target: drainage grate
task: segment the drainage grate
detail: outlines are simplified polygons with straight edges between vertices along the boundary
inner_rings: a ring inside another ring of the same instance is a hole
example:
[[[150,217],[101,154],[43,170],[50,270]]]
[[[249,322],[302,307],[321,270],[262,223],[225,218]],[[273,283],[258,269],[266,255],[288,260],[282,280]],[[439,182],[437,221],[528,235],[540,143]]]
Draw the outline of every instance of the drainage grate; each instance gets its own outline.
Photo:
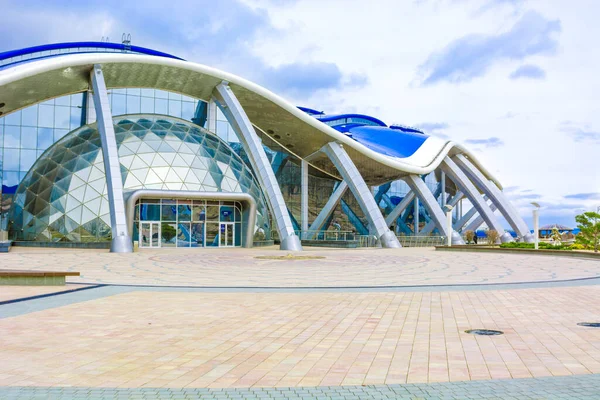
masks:
[[[496,330],[480,329],[473,329],[471,330],[466,330],[465,333],[469,333],[470,334],[487,336],[500,335],[504,334],[504,332]]]
[[[588,327],[600,328],[600,322],[579,322],[581,323],[577,323],[577,325],[581,326]]]

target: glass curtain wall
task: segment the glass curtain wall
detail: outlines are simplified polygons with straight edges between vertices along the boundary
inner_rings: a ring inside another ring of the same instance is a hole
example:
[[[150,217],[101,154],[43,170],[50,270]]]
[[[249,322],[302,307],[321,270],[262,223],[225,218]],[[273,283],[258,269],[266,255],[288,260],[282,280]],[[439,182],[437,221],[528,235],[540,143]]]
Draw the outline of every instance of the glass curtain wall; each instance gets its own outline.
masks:
[[[14,194],[19,184],[38,157],[49,147],[69,132],[86,124],[95,122],[95,111],[91,94],[84,92],[61,97],[30,106],[0,118],[0,177],[1,185],[0,230],[7,230],[7,215],[11,207]],[[143,113],[168,115],[199,123],[196,114],[199,103],[205,103],[200,100],[178,94],[156,89],[141,89],[130,88],[109,90],[109,101],[113,115],[134,114]],[[221,131],[226,131],[227,127],[221,127]]]

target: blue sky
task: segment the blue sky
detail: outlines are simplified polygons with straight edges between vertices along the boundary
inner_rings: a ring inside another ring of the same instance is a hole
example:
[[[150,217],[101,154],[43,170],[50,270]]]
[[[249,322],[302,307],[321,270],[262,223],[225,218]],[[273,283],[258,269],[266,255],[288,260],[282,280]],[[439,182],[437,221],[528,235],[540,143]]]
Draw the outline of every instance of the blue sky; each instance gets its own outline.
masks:
[[[387,122],[417,126],[434,135],[466,144],[502,183],[524,217],[529,220],[531,200],[542,204],[542,223],[574,224],[574,214],[600,206],[600,176],[597,158],[600,153],[600,82],[597,78],[600,62],[596,41],[600,34],[596,16],[600,14],[600,3],[593,0],[564,1],[558,0],[378,0],[368,3],[361,0],[245,0],[147,1],[143,3],[110,0],[81,2],[57,1],[0,0],[0,51],[52,42],[94,40],[107,36],[118,43],[123,32],[131,33],[134,44],[154,48],[237,74],[272,89],[297,104],[333,113],[344,111],[368,113]]]

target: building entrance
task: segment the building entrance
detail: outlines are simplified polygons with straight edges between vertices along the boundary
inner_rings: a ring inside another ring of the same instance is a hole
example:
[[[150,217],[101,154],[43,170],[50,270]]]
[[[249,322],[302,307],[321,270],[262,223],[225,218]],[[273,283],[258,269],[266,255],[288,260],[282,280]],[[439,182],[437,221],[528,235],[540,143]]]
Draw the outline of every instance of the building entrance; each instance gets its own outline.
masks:
[[[160,247],[160,222],[140,222],[139,237],[139,246],[143,248],[155,248]]]
[[[235,228],[234,223],[230,222],[225,223],[220,223],[220,240],[219,247],[230,247],[234,246]]]
[[[244,229],[242,220],[241,203],[234,201],[188,200],[171,199],[140,199],[135,206],[133,237],[138,238],[140,248],[181,247],[241,247],[241,235]]]

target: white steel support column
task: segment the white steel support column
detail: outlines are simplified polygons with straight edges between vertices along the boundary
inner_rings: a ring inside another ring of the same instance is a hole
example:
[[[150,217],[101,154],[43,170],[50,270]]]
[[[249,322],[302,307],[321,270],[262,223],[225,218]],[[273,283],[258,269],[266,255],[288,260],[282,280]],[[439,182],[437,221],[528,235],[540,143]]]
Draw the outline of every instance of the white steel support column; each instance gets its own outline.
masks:
[[[207,108],[208,106],[207,115],[207,122],[206,126],[209,131],[215,134],[217,134],[217,116],[218,114],[217,109],[218,109],[216,104],[214,100],[212,99],[208,101]]]
[[[468,211],[459,218],[454,225],[454,229],[457,231],[461,231],[461,230],[477,212],[477,210],[473,207],[471,207]],[[495,206],[491,203],[490,207],[494,212],[495,210]],[[483,198],[486,203],[488,199],[486,195],[484,195]],[[484,222],[482,218],[480,225]]]
[[[534,247],[537,251],[539,248],[539,207],[536,207],[533,211],[533,215],[534,235]]]
[[[322,230],[325,223],[331,214],[339,203],[342,197],[348,188],[347,182],[343,181],[338,184],[338,185],[332,194],[323,208],[310,226],[310,230],[305,238],[308,239],[312,239],[318,231]]]
[[[446,223],[446,216],[433,195],[421,177],[417,175],[409,175],[403,179],[423,203],[424,206],[433,221],[434,221],[439,232],[446,237],[451,236],[452,238],[452,244],[464,244],[464,241],[460,235],[455,231],[449,232]]]
[[[489,228],[497,231],[500,235],[500,239],[502,243],[514,241],[511,235],[507,232],[504,229],[497,219],[493,212],[478,190],[461,169],[447,156],[446,156],[441,164],[441,168],[469,199],[477,211],[484,219]]]
[[[446,204],[446,175],[444,171],[441,171],[441,183],[441,196],[442,194],[441,201],[441,207],[443,208]]]
[[[413,200],[415,196],[413,192],[408,192],[402,200],[392,211],[386,218],[385,220],[388,227],[392,225],[401,215],[404,210],[408,207]]]
[[[464,171],[467,176],[481,188],[491,201],[497,208],[517,234],[526,242],[533,242],[534,238],[523,219],[520,216],[498,187],[484,176],[482,172],[477,169],[464,155],[459,154],[452,158],[460,169]]]
[[[301,224],[302,234],[301,238],[302,240],[305,236],[308,229],[308,205],[309,199],[308,192],[309,188],[308,183],[308,162],[302,159],[301,164]]]
[[[356,199],[369,223],[369,228],[377,237],[382,246],[388,248],[400,248],[401,246],[397,238],[394,233],[390,231],[369,187],[367,185],[349,156],[339,143],[331,142],[322,147],[322,151],[328,156],[348,185]]]
[[[278,183],[274,173],[261,142],[244,110],[227,82],[222,82],[213,89],[212,97],[236,132],[250,160],[276,223],[277,230],[281,241],[280,248],[284,250],[301,251],[302,248],[299,237],[295,234],[293,226]]]
[[[480,215],[478,215],[472,222],[467,225],[466,230],[471,230],[476,231],[484,222],[484,218]],[[492,203],[491,205],[490,203],[490,208],[492,211],[496,211],[496,205]],[[476,212],[475,208],[471,209]]]
[[[414,230],[414,235],[417,236],[419,232],[419,222],[420,224],[419,217],[419,201],[418,197],[415,197],[414,202],[413,220]]]
[[[103,158],[106,178],[111,222],[112,241],[110,251],[118,253],[129,253],[133,251],[133,246],[132,239],[128,232],[127,221],[125,210],[125,205],[123,195],[123,184],[113,122],[108,98],[108,94],[101,66],[97,64],[95,64],[90,74],[90,78],[93,94],[98,130],[100,134],[103,154]]]
[[[463,192],[458,191],[455,195],[455,196],[446,204],[454,208],[457,204],[460,204],[460,199],[461,201],[464,196]],[[425,235],[431,233],[435,227],[435,222],[431,219],[424,227],[421,231],[421,234]]]

